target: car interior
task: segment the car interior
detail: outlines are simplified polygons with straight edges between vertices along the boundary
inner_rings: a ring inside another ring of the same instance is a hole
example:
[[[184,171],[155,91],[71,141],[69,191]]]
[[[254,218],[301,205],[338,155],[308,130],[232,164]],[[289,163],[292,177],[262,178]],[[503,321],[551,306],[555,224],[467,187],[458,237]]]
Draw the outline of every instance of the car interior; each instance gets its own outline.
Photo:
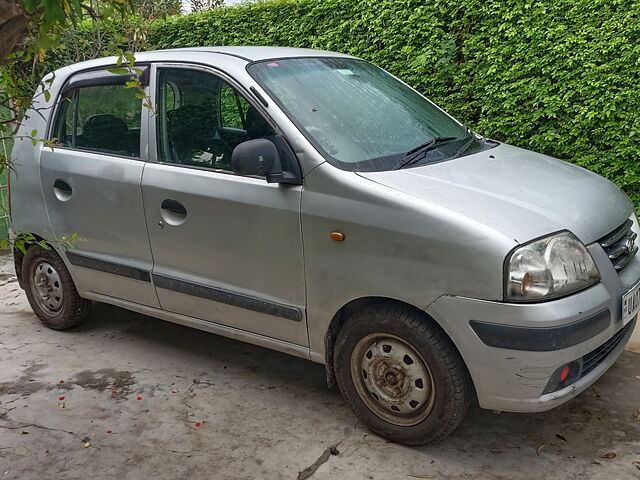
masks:
[[[76,136],[76,147],[83,148],[122,155],[138,157],[140,152],[140,128],[134,128],[130,129],[122,119],[109,114],[96,114],[87,118],[82,127],[82,133]]]
[[[160,72],[160,107],[156,116],[159,160],[168,163],[193,166],[231,172],[231,156],[235,147],[247,140],[265,138],[274,141],[276,136],[275,131],[255,107],[224,81],[206,72],[180,69],[169,69]],[[67,101],[62,103],[54,130],[58,145],[103,153],[132,157],[140,157],[140,131],[141,99],[132,100],[135,92],[120,86],[92,86],[78,89],[67,94]],[[75,136],[73,125],[77,124]]]
[[[206,72],[175,69],[160,71],[160,103],[162,107],[158,120],[158,127],[160,158],[169,163],[202,167],[231,172],[231,155],[235,147],[246,140],[275,137],[275,133],[264,117],[237,92],[222,80]]]

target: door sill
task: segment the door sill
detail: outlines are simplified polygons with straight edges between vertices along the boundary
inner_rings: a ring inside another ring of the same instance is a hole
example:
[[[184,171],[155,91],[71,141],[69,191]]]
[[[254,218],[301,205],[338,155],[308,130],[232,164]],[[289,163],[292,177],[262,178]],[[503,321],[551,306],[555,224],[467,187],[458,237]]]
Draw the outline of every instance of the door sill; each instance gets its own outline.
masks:
[[[83,294],[84,298],[95,301],[109,304],[166,321],[186,326],[200,330],[245,342],[307,359],[311,359],[310,348],[280,340],[216,323],[180,314],[168,312],[163,310],[91,291]]]

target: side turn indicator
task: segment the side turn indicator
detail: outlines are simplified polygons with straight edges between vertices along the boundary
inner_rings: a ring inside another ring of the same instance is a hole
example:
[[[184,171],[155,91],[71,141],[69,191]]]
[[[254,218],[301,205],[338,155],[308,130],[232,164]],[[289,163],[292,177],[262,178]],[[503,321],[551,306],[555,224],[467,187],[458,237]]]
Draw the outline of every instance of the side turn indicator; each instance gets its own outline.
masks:
[[[345,240],[345,236],[343,233],[334,231],[335,232],[331,232],[330,235],[331,240],[340,242]]]

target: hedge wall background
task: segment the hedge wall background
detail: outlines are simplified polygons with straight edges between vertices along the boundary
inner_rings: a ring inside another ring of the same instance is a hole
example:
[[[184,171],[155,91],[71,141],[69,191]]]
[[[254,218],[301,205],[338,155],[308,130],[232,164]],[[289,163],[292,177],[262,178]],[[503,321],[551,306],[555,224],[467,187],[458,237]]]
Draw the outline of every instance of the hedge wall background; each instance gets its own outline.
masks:
[[[183,16],[154,25],[148,41],[156,48],[216,45],[273,45],[318,48],[341,51],[365,58],[397,75],[438,103],[457,118],[487,136],[574,162],[604,175],[622,187],[640,208],[640,2],[631,0],[390,0],[274,0]]]
[[[571,161],[597,172],[619,184],[630,196],[640,212],[640,2],[633,0],[270,0],[159,20],[129,19],[125,25],[97,33],[90,24],[67,31],[62,50],[47,53],[45,68],[49,70],[101,54],[97,44],[108,44],[104,36],[123,35],[123,48],[163,48],[216,45],[271,45],[319,48],[345,52],[370,60],[402,78],[476,131],[496,139]]]

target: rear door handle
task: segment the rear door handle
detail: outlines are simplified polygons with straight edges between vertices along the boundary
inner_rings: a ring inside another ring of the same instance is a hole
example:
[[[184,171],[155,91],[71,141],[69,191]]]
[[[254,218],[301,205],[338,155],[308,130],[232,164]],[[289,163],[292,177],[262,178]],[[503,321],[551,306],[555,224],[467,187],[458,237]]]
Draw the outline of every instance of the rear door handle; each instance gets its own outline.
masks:
[[[70,199],[73,191],[71,186],[66,180],[60,179],[56,179],[53,186],[54,188],[54,193],[60,201],[65,201]]]

